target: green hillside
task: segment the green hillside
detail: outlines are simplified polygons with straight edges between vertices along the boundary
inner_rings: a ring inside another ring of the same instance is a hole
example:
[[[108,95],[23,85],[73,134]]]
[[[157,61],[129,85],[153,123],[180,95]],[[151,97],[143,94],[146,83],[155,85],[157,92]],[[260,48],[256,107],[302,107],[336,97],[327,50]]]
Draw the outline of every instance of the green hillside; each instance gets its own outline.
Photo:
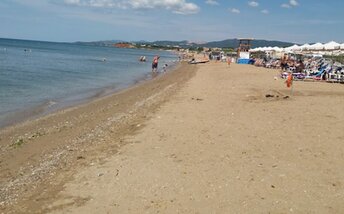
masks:
[[[196,43],[193,43],[185,40],[181,41],[169,41],[167,40],[150,42],[146,41],[134,41],[131,43],[142,44],[143,44],[155,46],[178,46],[184,48],[188,48],[192,47],[194,48],[201,47],[216,48],[214,47],[223,48],[237,48],[239,43],[240,42],[236,39],[226,39],[228,40],[216,41],[208,42],[200,44]],[[278,41],[260,40],[257,39],[252,41],[252,48],[268,46],[275,47],[273,46],[282,47],[286,47],[294,45],[292,44],[294,43]],[[116,43],[119,42],[124,42],[126,41],[118,40],[108,40],[110,41],[106,41],[84,42],[77,42],[77,44],[89,45],[104,46],[111,46]]]

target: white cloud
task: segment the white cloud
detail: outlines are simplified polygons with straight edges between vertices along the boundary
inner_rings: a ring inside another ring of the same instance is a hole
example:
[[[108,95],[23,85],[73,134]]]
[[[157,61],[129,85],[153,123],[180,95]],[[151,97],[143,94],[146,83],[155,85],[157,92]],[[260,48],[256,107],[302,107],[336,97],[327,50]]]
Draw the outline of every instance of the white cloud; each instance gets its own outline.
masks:
[[[261,13],[265,14],[269,14],[269,11],[266,9],[262,10],[261,9]]]
[[[65,0],[64,2],[67,4],[80,4],[80,0]]]
[[[292,7],[288,4],[282,4],[281,7],[284,8],[290,8]]]
[[[249,4],[248,5],[252,7],[258,7],[259,5],[259,3],[255,1],[251,1],[247,3]]]
[[[234,13],[239,14],[240,12],[240,10],[236,8],[231,8],[228,10],[232,13]]]
[[[296,1],[298,0],[290,0],[289,3],[289,4],[293,6],[297,6],[300,4]]]
[[[211,5],[219,5],[219,3],[215,0],[206,0],[206,2],[204,3]]]
[[[80,6],[90,7],[107,8],[125,8],[125,4],[123,2],[116,0],[64,0],[64,3],[67,5]]]
[[[192,3],[186,3],[184,4],[183,4],[174,9],[172,7],[171,9],[174,13],[179,14],[184,14],[182,15],[190,14],[194,14],[199,12],[200,8],[196,5]]]
[[[289,0],[289,3],[285,3],[280,6],[283,8],[290,8],[295,7],[299,5],[298,0]]]
[[[178,14],[193,14],[198,13],[200,9],[199,6],[193,3],[190,3],[185,0],[64,0],[64,3],[68,5],[81,6],[87,7],[108,8],[117,8],[126,9],[130,8],[135,9],[166,9]]]

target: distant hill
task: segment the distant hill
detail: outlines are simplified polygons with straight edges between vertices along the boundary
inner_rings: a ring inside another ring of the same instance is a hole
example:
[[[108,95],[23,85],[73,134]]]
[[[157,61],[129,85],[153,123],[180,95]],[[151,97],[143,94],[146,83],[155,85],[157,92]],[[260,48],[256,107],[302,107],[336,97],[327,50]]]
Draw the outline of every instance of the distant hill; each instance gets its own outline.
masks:
[[[237,39],[227,39],[227,40],[208,42],[202,43],[202,44],[190,42],[185,40],[183,41],[159,41],[149,42],[149,44],[152,44],[160,46],[170,46],[191,47],[201,47],[216,48],[214,47],[223,48],[237,48],[239,44],[239,40]],[[275,47],[275,46],[280,47],[286,47],[294,45],[292,44],[294,43],[278,41],[260,40],[253,40],[252,43],[252,48],[268,46]],[[148,43],[147,41],[146,44]]]
[[[124,42],[123,40],[106,40],[104,41],[100,41],[84,42],[80,42],[82,41],[75,42],[75,44],[85,45],[96,46],[113,46],[114,44]]]
[[[188,41],[184,40],[185,41],[159,41],[149,42],[145,42],[153,45],[162,46],[179,46],[183,47],[188,46]]]
[[[281,47],[286,47],[294,45],[292,44],[294,43],[278,41],[260,40],[253,40],[251,44],[252,44],[252,48],[269,46],[274,47],[274,46]],[[221,48],[228,47],[234,48],[238,47],[239,43],[239,40],[237,39],[226,39],[228,40],[219,41],[209,42],[203,45],[205,47],[214,48],[212,47],[217,47]]]
[[[219,41],[206,42],[201,44],[197,43],[190,42],[186,40],[178,41],[169,41],[167,40],[150,42],[146,41],[132,41],[132,43],[142,44],[146,44],[158,46],[178,46],[183,48],[196,47],[201,47],[216,48],[214,47],[223,48],[237,48],[239,44],[239,43],[238,39],[229,39],[225,40]],[[252,48],[268,46],[275,47],[273,46],[282,47],[286,47],[294,45],[292,44],[294,43],[278,41],[260,40],[257,39],[252,41]],[[113,46],[113,44],[121,42],[126,42],[122,40],[108,40],[106,41],[84,42],[75,42],[78,44],[90,45],[105,46]]]

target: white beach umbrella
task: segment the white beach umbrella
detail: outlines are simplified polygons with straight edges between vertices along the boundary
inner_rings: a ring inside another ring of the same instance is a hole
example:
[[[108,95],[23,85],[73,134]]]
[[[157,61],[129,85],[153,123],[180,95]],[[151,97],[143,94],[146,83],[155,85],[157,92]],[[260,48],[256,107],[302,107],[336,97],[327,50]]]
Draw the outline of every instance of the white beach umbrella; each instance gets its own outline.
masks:
[[[277,52],[282,52],[282,48],[276,46],[272,48],[274,49],[273,50]]]
[[[323,50],[324,49],[324,45],[323,44],[318,42],[319,43],[316,43],[312,45],[309,45],[311,46],[307,49],[312,50]]]
[[[268,51],[268,47],[264,47],[260,50],[263,51]]]
[[[332,41],[330,42],[329,42],[325,44],[324,45],[325,50],[332,50],[339,49],[341,45],[339,43]]]
[[[310,46],[311,45],[307,43],[303,45],[299,47],[302,49],[300,50],[308,50]]]
[[[296,46],[294,45],[289,47],[284,48],[285,51],[288,52],[292,51],[292,49]]]
[[[274,51],[274,48],[272,47],[268,47],[268,51]]]
[[[287,52],[286,48],[281,48],[281,52]]]
[[[291,47],[287,47],[282,50],[286,53],[293,53],[292,47],[294,46],[289,46]]]
[[[271,51],[272,49],[272,47],[270,46],[266,48],[266,51]]]
[[[344,50],[344,43],[340,45],[340,49]]]
[[[267,46],[267,51],[272,51],[273,49],[270,45],[268,48]]]
[[[295,45],[294,45],[292,49],[293,51],[297,51],[301,50],[301,46]]]
[[[253,48],[255,49],[251,49],[250,52],[259,52],[260,50],[260,48]]]
[[[266,51],[267,49],[267,47],[263,47],[262,46],[261,51]]]
[[[262,51],[262,47],[260,47],[256,49],[257,52]]]
[[[297,51],[295,50],[300,50],[300,46],[299,46],[295,44],[294,45],[289,47],[285,48],[285,51],[290,52]]]

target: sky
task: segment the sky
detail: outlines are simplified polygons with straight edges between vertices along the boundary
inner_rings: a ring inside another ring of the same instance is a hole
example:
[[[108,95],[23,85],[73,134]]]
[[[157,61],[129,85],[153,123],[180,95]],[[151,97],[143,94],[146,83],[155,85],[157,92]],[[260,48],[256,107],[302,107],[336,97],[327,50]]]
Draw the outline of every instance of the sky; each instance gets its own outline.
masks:
[[[344,0],[338,0],[0,0],[0,38],[9,38],[63,42],[113,40],[138,41],[143,40],[150,41],[163,40],[205,42],[245,37],[258,39],[275,40],[298,43],[328,42],[333,40],[340,43],[344,43]]]

